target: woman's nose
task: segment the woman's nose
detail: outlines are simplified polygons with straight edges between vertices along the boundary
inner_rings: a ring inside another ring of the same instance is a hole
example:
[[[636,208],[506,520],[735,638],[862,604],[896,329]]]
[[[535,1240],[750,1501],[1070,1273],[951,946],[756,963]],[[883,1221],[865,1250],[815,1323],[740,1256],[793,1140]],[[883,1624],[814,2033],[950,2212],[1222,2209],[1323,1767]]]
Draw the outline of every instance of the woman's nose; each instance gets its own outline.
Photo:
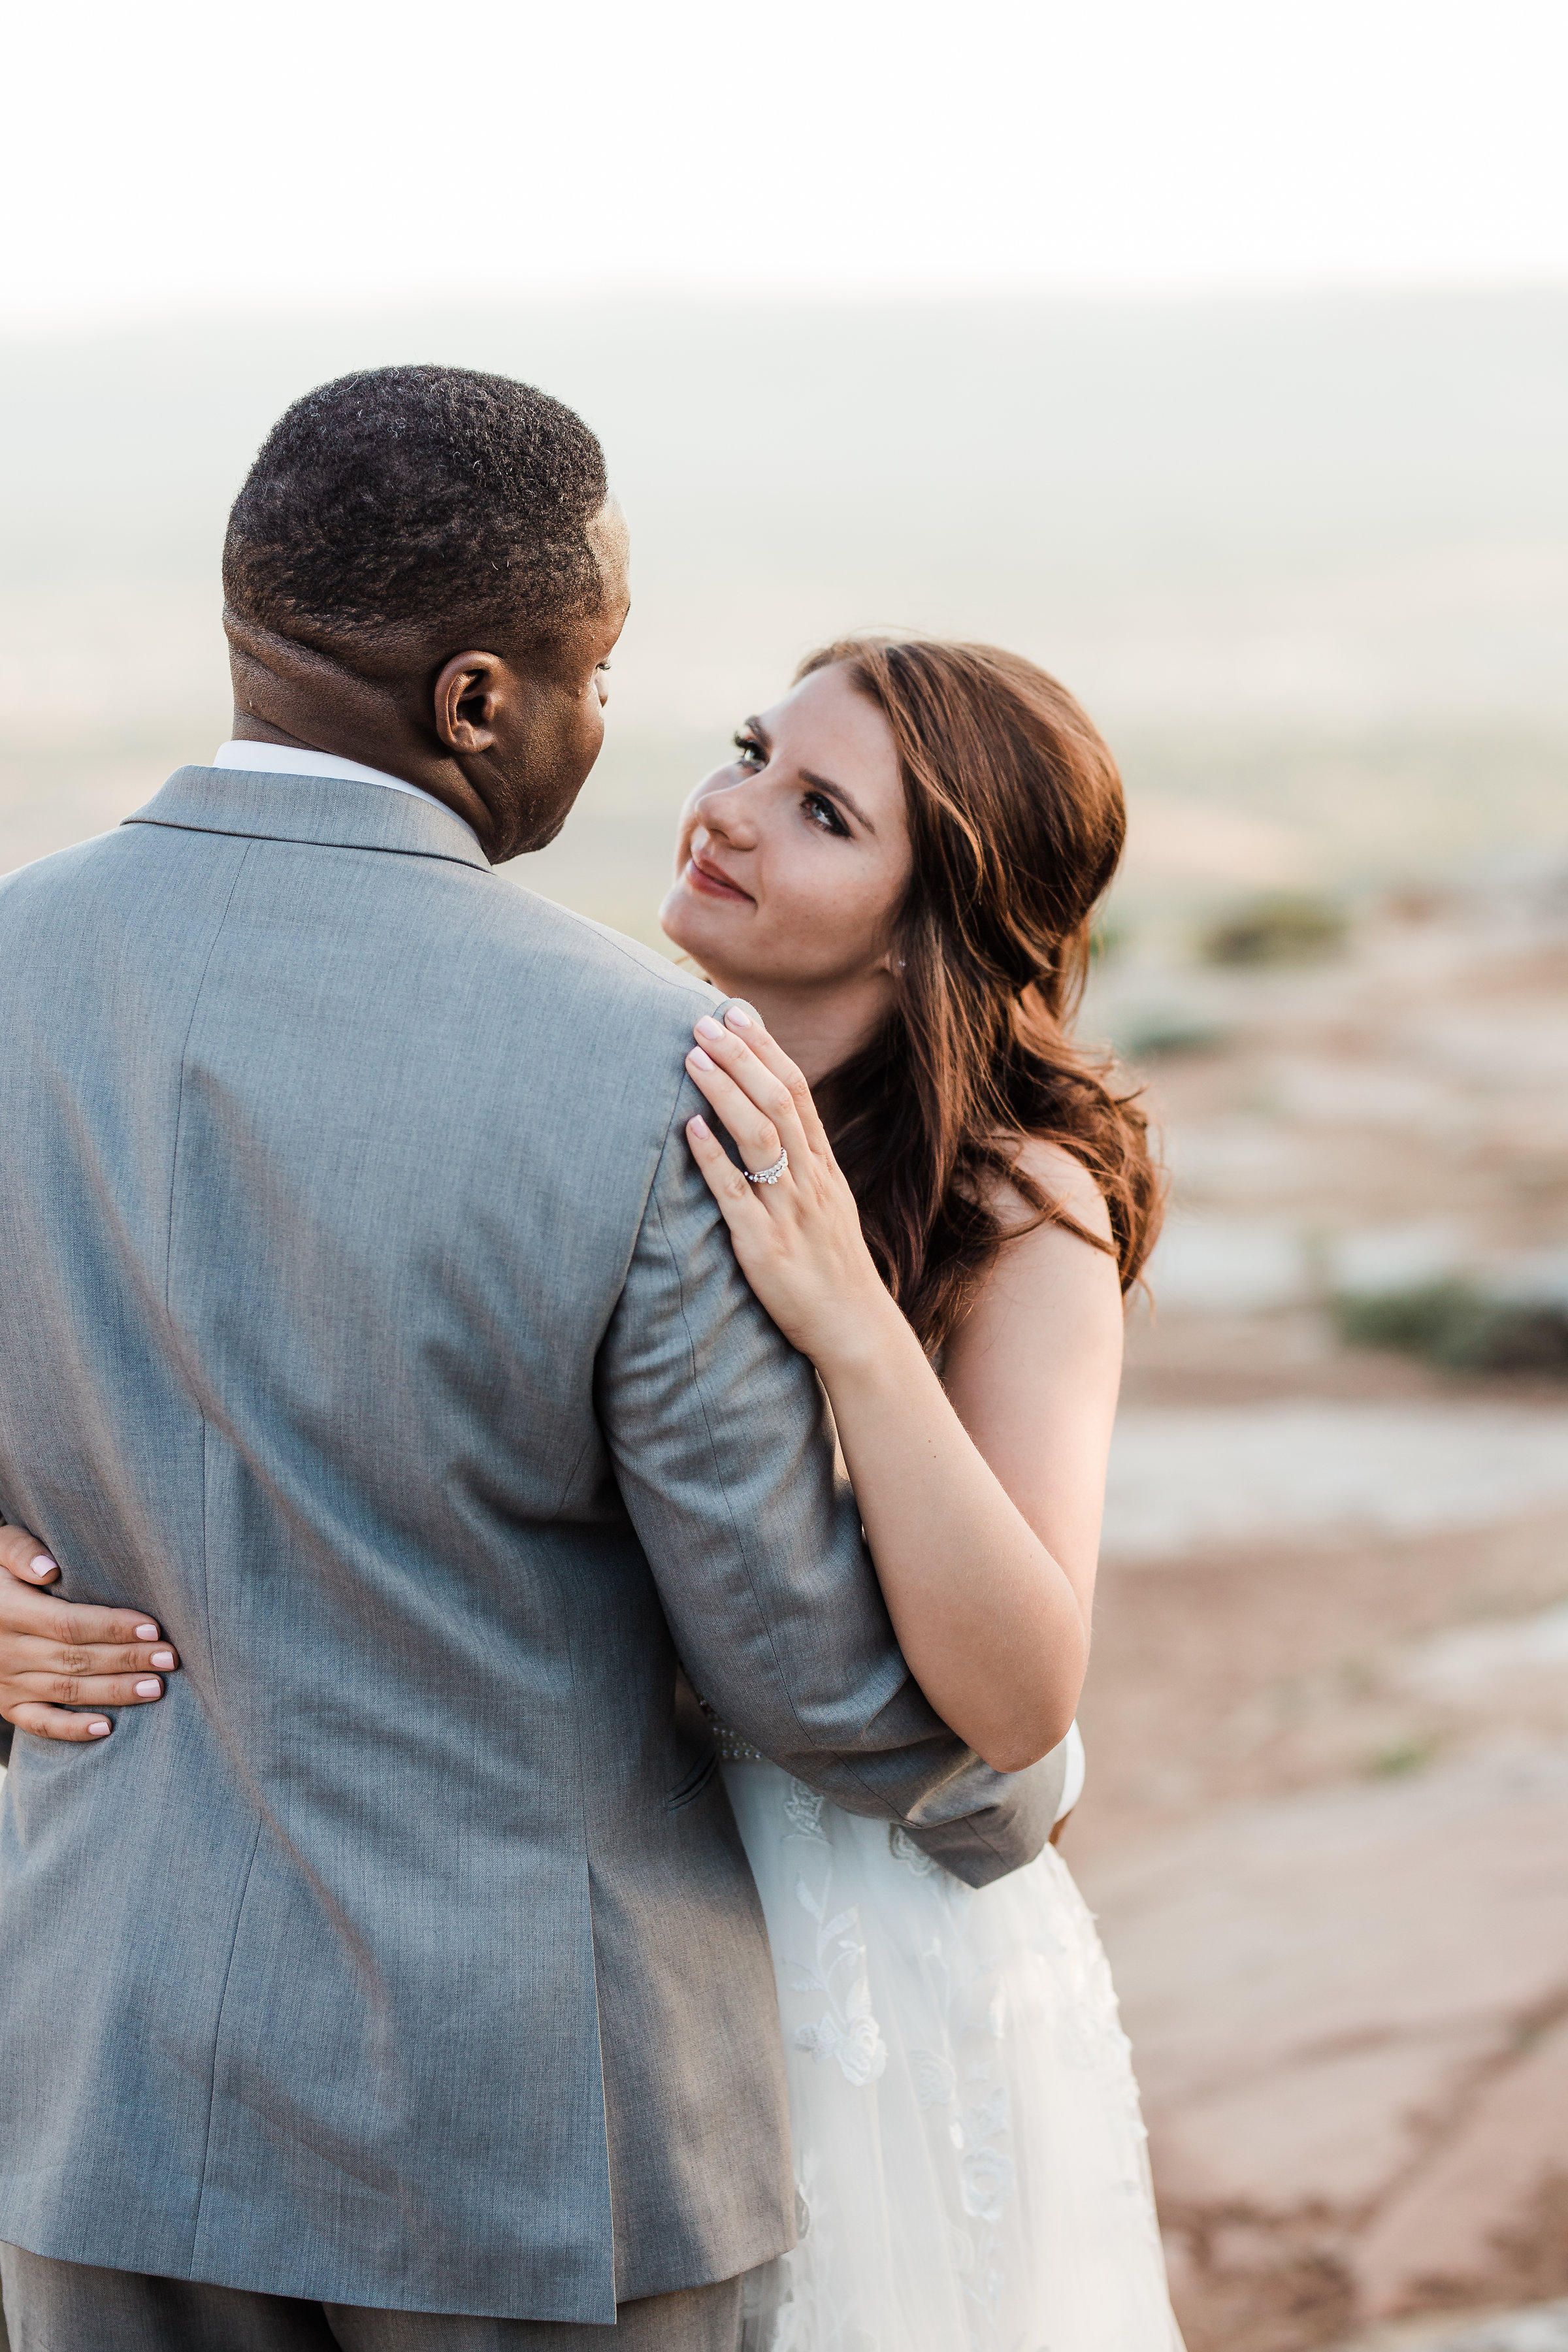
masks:
[[[740,849],[754,845],[757,835],[756,822],[742,784],[732,784],[703,794],[696,805],[697,828],[693,837],[695,845],[701,847],[701,835],[711,835]]]

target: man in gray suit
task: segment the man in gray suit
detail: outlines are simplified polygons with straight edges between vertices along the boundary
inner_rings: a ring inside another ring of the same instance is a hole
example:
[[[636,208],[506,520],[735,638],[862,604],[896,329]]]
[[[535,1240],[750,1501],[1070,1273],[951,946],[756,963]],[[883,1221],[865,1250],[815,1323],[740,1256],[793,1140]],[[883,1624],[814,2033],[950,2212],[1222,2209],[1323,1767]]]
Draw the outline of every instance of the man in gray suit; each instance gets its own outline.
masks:
[[[225,558],[236,738],[210,768],[184,768],[125,826],[0,883],[0,1503],[65,1565],[65,1596],[149,1607],[179,1647],[184,1672],[100,1742],[19,1741],[0,1814],[0,2221],[6,2308],[19,2352],[137,2352],[138,2347],[734,2347],[743,2273],[791,2242],[793,2204],[773,1986],[758,1904],[701,1719],[678,1704],[678,1664],[739,1733],[845,1807],[896,1823],[973,1885],[1037,1853],[1055,1809],[1051,1769],[999,1780],[933,1717],[895,1647],[811,1373],[752,1299],[683,1139],[690,1024],[714,995],[636,945],[517,888],[492,866],[555,835],[599,748],[603,670],[626,612],[625,531],[592,434],[559,404],[507,379],[408,367],[342,380],[297,403],[270,435],[235,506]]]

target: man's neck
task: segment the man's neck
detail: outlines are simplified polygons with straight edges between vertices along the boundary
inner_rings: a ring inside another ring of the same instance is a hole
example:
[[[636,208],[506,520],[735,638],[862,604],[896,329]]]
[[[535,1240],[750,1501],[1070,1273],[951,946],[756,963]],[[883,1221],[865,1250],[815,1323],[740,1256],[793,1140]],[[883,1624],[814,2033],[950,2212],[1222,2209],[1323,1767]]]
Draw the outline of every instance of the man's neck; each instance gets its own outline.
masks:
[[[468,825],[489,855],[495,854],[495,819],[458,763],[435,740],[422,741],[395,646],[388,649],[382,675],[344,664],[312,647],[281,637],[226,609],[234,688],[233,740],[270,742],[344,758],[402,779],[439,801]]]
[[[337,751],[341,756],[355,759],[361,765],[376,765],[384,763],[360,759],[357,753],[343,751],[342,746],[329,746],[294,735],[249,712],[240,709],[237,704],[234,709],[230,733],[232,740],[279,743],[296,750],[317,751]]]

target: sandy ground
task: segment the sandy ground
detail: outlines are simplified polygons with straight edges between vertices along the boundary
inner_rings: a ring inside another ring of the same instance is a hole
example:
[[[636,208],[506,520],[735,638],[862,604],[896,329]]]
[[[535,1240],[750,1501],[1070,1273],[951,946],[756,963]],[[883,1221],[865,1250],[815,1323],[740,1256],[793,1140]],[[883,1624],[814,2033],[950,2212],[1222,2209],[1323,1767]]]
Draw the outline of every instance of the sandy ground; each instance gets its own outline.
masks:
[[[1083,1713],[1091,1779],[1064,1849],[1100,1916],[1139,2063],[1178,2306],[1194,2352],[1289,2352],[1345,2342],[1447,2341],[1456,2313],[1540,2305],[1568,2289],[1568,1388],[1544,1381],[1459,1381],[1403,1359],[1340,1349],[1323,1301],[1334,1285],[1378,1286],[1454,1270],[1555,1269],[1568,1224],[1568,901],[1542,882],[1368,912],[1344,954],[1308,971],[1220,974],[1135,957],[1106,974],[1094,1013],[1134,1031],[1151,998],[1209,1044],[1148,1062],[1177,1185],[1172,1232],[1152,1272],[1158,1313],[1135,1317],[1110,1486],[1094,1660]],[[1464,2352],[1552,2352],[1568,2337],[1560,2314],[1463,2333]]]

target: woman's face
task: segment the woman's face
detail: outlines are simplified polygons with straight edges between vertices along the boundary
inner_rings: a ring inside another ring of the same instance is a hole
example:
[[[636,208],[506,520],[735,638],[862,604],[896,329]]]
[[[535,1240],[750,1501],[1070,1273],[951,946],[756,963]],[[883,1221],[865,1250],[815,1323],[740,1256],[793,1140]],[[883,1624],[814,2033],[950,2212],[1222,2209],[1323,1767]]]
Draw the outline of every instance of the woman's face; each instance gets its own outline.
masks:
[[[757,997],[767,1018],[769,995],[843,992],[856,1001],[856,1028],[871,1026],[891,992],[888,968],[889,923],[909,878],[910,853],[896,750],[888,722],[875,705],[853,688],[842,665],[813,673],[762,717],[747,720],[737,735],[737,757],[700,783],[681,811],[676,880],[660,910],[661,927],[724,992]]]

